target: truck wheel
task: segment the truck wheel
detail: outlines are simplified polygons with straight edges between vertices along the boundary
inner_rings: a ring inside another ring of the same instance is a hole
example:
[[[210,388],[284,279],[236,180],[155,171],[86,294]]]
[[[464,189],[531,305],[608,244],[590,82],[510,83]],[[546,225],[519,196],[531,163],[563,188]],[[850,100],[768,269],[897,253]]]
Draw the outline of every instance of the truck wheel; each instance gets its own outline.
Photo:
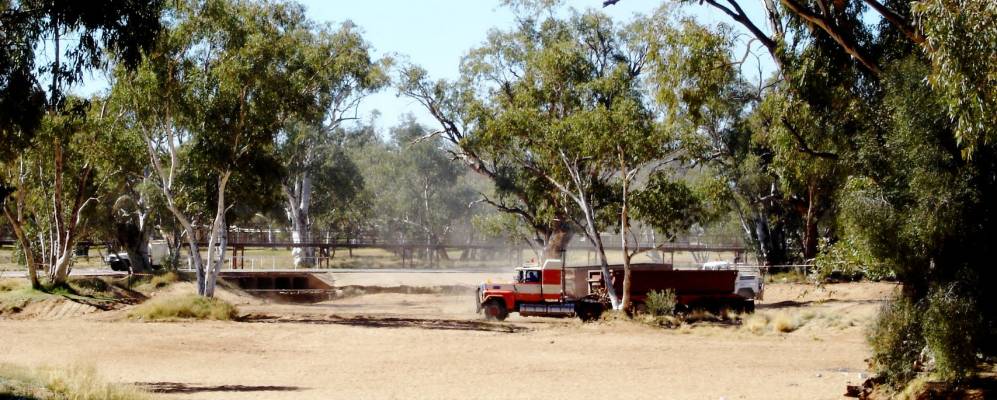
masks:
[[[504,303],[498,299],[490,299],[483,304],[482,309],[487,320],[494,320],[501,321],[505,320],[508,315],[508,311]]]
[[[754,313],[755,311],[755,301],[753,300],[745,300],[742,305],[742,309],[741,311],[745,313]]]
[[[576,314],[582,322],[588,322],[596,320],[600,318],[603,311],[603,305],[597,302],[587,301],[582,300],[577,303],[575,308]]]

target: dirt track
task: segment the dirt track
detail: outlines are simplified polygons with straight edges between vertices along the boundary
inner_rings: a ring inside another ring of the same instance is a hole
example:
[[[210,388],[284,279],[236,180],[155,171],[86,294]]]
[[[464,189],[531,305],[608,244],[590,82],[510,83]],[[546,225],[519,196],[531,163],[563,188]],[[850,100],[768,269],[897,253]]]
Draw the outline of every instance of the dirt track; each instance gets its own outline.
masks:
[[[883,284],[834,285],[822,291],[795,285],[770,285],[761,316],[805,318],[807,322],[795,332],[755,334],[744,328],[699,326],[665,331],[623,321],[583,325],[575,321],[514,317],[504,324],[477,321],[467,296],[383,293],[363,295],[309,306],[263,304],[255,300],[232,297],[255,322],[148,323],[111,321],[90,317],[45,321],[0,321],[0,360],[26,365],[57,365],[77,362],[92,363],[109,380],[140,383],[171,398],[189,399],[356,398],[510,398],[821,399],[840,399],[846,384],[860,382],[868,352],[863,339],[864,326],[893,287]]]

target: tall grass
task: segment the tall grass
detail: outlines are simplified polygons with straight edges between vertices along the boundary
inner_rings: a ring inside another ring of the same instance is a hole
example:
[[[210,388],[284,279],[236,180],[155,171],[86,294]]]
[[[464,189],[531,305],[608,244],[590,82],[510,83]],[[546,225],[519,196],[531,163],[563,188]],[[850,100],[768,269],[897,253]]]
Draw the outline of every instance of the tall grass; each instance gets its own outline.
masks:
[[[143,278],[135,284],[135,289],[141,292],[149,292],[165,288],[175,283],[180,281],[180,277],[175,271],[168,271],[166,272],[153,275],[150,277]]]
[[[204,297],[192,294],[177,296],[162,296],[151,299],[135,307],[128,313],[128,317],[151,321],[188,319],[209,320],[233,320],[239,315],[235,306],[221,299]]]
[[[0,398],[27,399],[94,400],[138,400],[150,398],[147,393],[131,386],[109,383],[102,379],[96,372],[94,367],[90,366],[77,365],[66,368],[44,368],[30,369],[8,364],[0,364]]]
[[[40,291],[32,289],[26,280],[17,280],[9,279],[7,280],[0,280],[0,314],[10,312],[19,312],[30,303],[43,300],[52,297],[50,294]]]

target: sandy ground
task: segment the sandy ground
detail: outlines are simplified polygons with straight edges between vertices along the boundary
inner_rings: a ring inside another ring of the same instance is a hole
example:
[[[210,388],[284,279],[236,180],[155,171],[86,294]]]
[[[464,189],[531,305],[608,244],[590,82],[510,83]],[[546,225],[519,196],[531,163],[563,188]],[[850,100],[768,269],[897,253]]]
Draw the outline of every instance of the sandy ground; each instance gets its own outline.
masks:
[[[256,322],[199,322],[147,323],[113,320],[112,315],[89,314],[84,316],[43,321],[0,321],[0,360],[27,366],[90,363],[108,380],[141,384],[164,392],[162,398],[193,399],[465,398],[524,399],[642,398],[653,399],[839,399],[846,385],[862,382],[868,350],[863,338],[866,326],[894,286],[887,284],[833,284],[820,289],[804,285],[770,284],[758,315],[768,319],[791,318],[805,322],[793,333],[779,333],[769,330],[756,334],[741,326],[699,326],[665,330],[624,321],[582,324],[574,320],[511,317],[504,323],[484,323],[475,316],[470,295],[375,293],[308,305],[273,304],[233,294],[224,294]],[[415,286],[419,282],[390,273],[337,276],[337,284],[391,287],[401,283]],[[472,284],[481,274],[451,275],[446,284]],[[170,291],[190,290],[181,283]]]

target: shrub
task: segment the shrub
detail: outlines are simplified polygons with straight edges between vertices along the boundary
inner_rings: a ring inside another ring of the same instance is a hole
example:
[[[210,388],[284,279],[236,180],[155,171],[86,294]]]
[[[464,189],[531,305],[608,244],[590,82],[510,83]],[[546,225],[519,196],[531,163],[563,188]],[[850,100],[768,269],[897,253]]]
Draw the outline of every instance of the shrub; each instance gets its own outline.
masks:
[[[932,291],[927,298],[928,306],[925,312],[922,326],[924,338],[928,348],[935,359],[936,372],[943,380],[959,380],[975,367],[976,340],[982,324],[979,311],[973,297],[958,294],[956,285],[952,284]]]
[[[161,274],[156,275],[151,279],[150,283],[153,287],[157,288],[161,288],[167,286],[180,280],[179,276],[176,272],[168,271],[168,272]]]
[[[868,340],[872,351],[873,369],[891,385],[898,387],[913,378],[917,372],[915,364],[918,360],[919,355],[925,344],[922,334],[922,308],[905,297],[900,296],[885,305],[874,322],[868,336]]]
[[[170,271],[163,273],[154,275],[146,285],[154,289],[160,289],[168,286],[174,283],[179,281],[179,275],[176,272]]]
[[[742,327],[757,335],[765,333],[768,327],[769,323],[769,317],[765,314],[759,313],[755,313],[748,318],[743,324]]]
[[[149,398],[146,393],[136,388],[129,386],[109,383],[100,378],[96,373],[94,368],[89,366],[74,366],[62,369],[47,368],[31,369],[19,367],[7,364],[0,364],[0,398],[5,398],[95,400],[132,400]]]
[[[798,329],[801,325],[798,319],[794,318],[789,315],[785,313],[780,313],[773,318],[772,323],[773,329],[778,332],[785,333],[789,333],[794,331]]]
[[[864,278],[876,281],[896,278],[888,266],[878,260],[862,242],[850,237],[846,237],[841,240],[832,244],[825,239],[821,238],[820,247],[820,252],[814,261],[819,281],[825,281],[830,279],[847,280],[858,280]]]
[[[138,305],[129,312],[128,317],[150,321],[161,320],[191,319],[230,320],[237,318],[238,313],[236,307],[220,299],[203,297],[194,294],[179,296],[157,297]]]
[[[645,304],[649,313],[653,316],[664,316],[674,314],[675,308],[677,304],[677,299],[674,290],[669,289],[664,291],[653,291],[648,293]]]

